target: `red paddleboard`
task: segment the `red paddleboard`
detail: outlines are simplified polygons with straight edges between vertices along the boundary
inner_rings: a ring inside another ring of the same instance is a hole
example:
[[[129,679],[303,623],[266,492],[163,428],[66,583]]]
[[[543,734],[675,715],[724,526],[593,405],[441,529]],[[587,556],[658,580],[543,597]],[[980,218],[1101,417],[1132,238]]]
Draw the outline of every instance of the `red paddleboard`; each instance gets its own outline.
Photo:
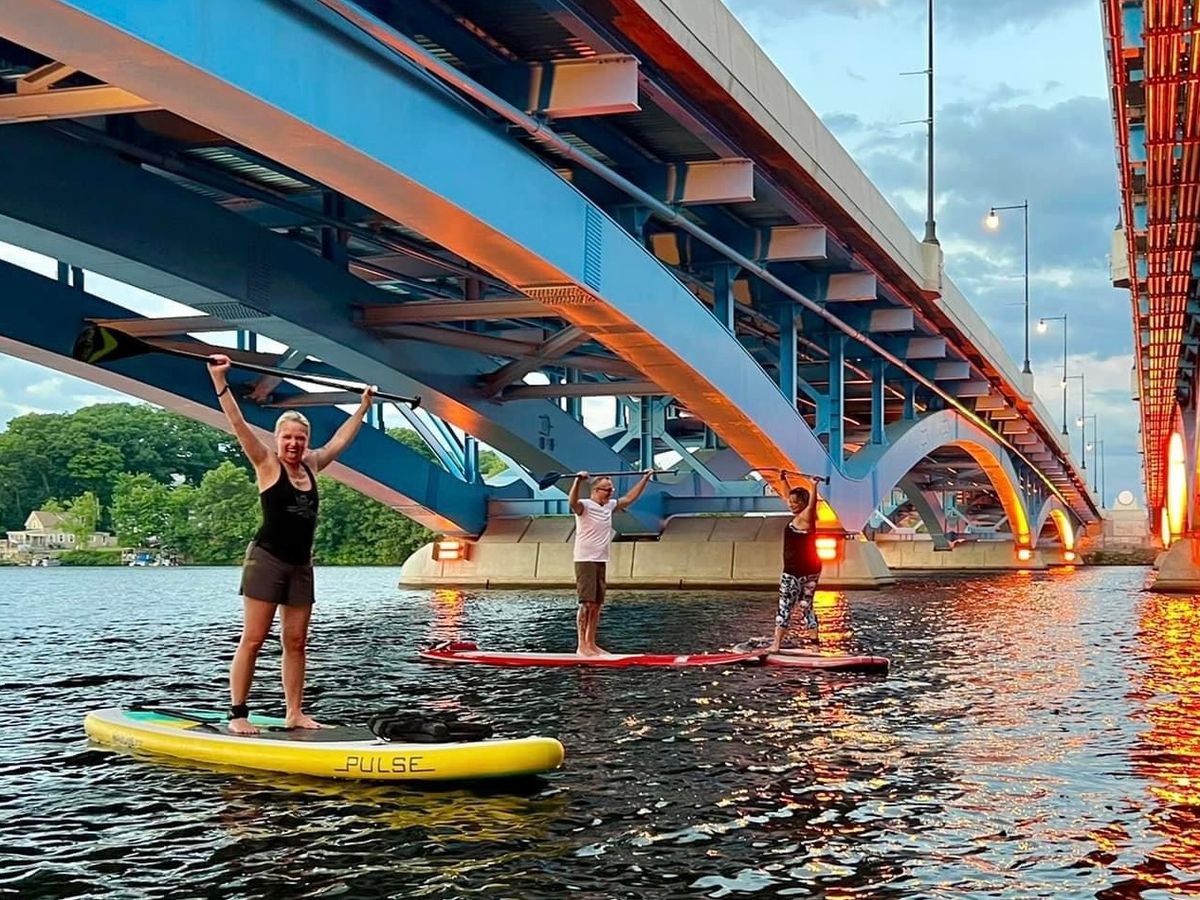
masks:
[[[442,662],[505,666],[553,667],[574,666],[597,667],[633,667],[637,666],[682,667],[733,664],[762,659],[762,652],[729,652],[702,654],[608,654],[597,656],[586,656],[570,653],[481,651],[472,642],[451,642],[421,651],[419,655],[424,659]]]
[[[766,665],[779,666],[818,670],[880,674],[887,674],[890,665],[888,658],[876,656],[824,655],[797,649],[783,649],[777,654],[766,656]]]

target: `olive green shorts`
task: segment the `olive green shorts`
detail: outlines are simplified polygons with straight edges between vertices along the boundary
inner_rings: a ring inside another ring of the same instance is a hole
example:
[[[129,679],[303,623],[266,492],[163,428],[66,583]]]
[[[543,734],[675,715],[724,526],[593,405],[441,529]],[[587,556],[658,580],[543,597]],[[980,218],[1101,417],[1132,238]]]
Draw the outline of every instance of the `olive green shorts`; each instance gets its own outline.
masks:
[[[581,605],[587,605],[592,604],[599,605],[604,602],[606,591],[606,562],[576,561],[574,566],[578,599]]]
[[[298,565],[285,562],[252,542],[248,547],[243,566],[239,593],[248,598],[271,603],[290,606],[312,605],[315,599],[313,569],[311,564]]]

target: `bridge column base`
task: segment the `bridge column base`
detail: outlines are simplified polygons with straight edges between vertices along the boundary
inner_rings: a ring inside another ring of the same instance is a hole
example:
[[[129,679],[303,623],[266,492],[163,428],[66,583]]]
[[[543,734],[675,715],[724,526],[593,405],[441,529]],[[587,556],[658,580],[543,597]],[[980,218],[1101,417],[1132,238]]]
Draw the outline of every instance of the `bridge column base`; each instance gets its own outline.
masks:
[[[726,589],[771,590],[777,588],[781,564],[781,533],[787,517],[749,518],[681,517],[670,520],[659,540],[614,542],[607,571],[609,586],[625,589]],[[403,565],[400,581],[402,587],[444,586],[510,588],[573,588],[573,518],[555,517],[533,519],[494,519],[483,536],[469,547],[466,560],[433,560],[433,544],[418,549]],[[819,586],[829,589],[876,589],[896,582],[875,545],[866,541],[845,541],[841,561],[826,566]]]
[[[1156,562],[1157,574],[1149,588],[1151,591],[1163,593],[1200,593],[1200,539],[1188,537],[1179,540],[1159,556]]]
[[[1013,542],[1008,540],[964,542],[948,551],[935,551],[932,540],[892,540],[880,539],[875,543],[887,565],[892,571],[989,571],[1045,570],[1049,565],[1061,565],[1061,552],[1056,548],[1051,550],[1035,549],[1029,561],[1018,561]]]

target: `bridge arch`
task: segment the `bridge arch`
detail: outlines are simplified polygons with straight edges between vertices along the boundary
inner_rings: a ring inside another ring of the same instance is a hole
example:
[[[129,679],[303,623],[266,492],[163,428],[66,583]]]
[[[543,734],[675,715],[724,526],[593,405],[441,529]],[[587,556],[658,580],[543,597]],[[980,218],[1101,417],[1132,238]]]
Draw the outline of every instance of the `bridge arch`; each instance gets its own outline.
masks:
[[[1043,502],[1034,519],[1034,526],[1032,530],[1032,547],[1036,545],[1047,522],[1052,522],[1055,527],[1063,549],[1065,561],[1073,561],[1076,543],[1076,534],[1071,511],[1055,497],[1049,497]]]
[[[954,446],[967,452],[984,472],[996,490],[1018,546],[1031,546],[1031,534],[1025,502],[1019,487],[1020,480],[1005,446],[955,410],[941,410],[918,420],[893,423],[887,430],[888,445],[864,447],[851,457],[847,464],[848,481],[845,502],[834,499],[833,505],[843,526],[849,530],[861,530],[876,507],[908,474],[922,459],[941,447]]]

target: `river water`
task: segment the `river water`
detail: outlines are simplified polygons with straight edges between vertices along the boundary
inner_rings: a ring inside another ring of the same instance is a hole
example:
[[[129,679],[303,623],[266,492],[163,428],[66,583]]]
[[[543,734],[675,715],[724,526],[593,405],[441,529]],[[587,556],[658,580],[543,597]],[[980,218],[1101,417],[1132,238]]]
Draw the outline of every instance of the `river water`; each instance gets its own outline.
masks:
[[[414,651],[438,638],[471,638],[487,648],[565,650],[572,646],[574,603],[567,593],[403,591],[394,569],[321,569],[310,651],[311,710],[330,719],[356,721],[392,704],[472,711],[507,735],[554,734],[568,751],[562,771],[531,784],[470,789],[354,784],[150,761],[88,745],[80,724],[86,709],[149,699],[224,708],[226,671],[238,634],[237,570],[228,568],[0,570],[0,896],[582,898],[770,897],[891,898],[1165,897],[1200,893],[1200,599],[1143,594],[1144,569],[1090,569],[902,583],[883,592],[819,593],[818,616],[841,647],[890,656],[890,677],[834,676],[767,668],[584,670],[444,667],[418,661]],[[774,600],[769,594],[613,593],[601,624],[600,640],[612,651],[697,652],[770,632]],[[253,702],[263,712],[281,709],[277,642],[265,647]]]

